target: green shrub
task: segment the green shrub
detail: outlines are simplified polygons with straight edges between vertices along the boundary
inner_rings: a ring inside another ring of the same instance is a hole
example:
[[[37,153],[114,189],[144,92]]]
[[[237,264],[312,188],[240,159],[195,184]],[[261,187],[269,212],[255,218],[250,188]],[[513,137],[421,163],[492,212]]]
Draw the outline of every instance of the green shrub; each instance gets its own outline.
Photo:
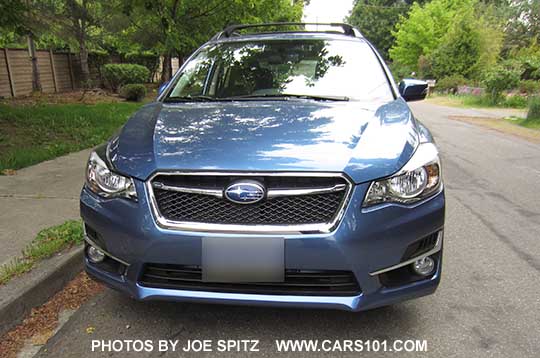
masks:
[[[460,100],[462,104],[466,107],[480,108],[484,107],[488,107],[488,108],[496,106],[496,107],[517,108],[527,108],[527,98],[524,96],[516,95],[504,97],[503,95],[497,103],[493,103],[491,97],[488,95],[458,95],[453,97]]]
[[[526,108],[527,106],[528,100],[527,102],[527,97],[519,95],[512,95],[506,97],[503,104],[505,107],[516,108]]]
[[[144,52],[140,53],[129,53],[124,56],[125,61],[131,63],[141,65],[145,67],[150,70],[149,77],[143,82],[152,82],[152,79],[155,73],[158,71],[160,63],[160,56],[156,54],[149,52]]]
[[[527,117],[527,121],[531,121],[540,122],[540,97],[531,97],[529,101],[529,107]]]
[[[120,89],[120,96],[124,98],[129,101],[134,101],[139,102],[143,100],[147,93],[146,87],[142,84],[128,84],[123,86]]]
[[[529,47],[523,47],[513,51],[509,54],[513,61],[517,63],[522,72],[521,74],[521,78],[526,79],[536,80],[540,80],[540,45],[537,41],[533,41]]]
[[[436,90],[441,92],[445,92],[456,93],[459,86],[466,85],[467,81],[463,76],[459,75],[453,75],[451,76],[445,77],[437,81],[435,87]]]
[[[529,95],[540,93],[540,81],[530,80],[521,80],[519,84],[519,88],[520,92]]]
[[[486,93],[492,105],[493,104],[497,104],[503,99],[502,95],[503,91],[517,87],[520,77],[520,72],[513,68],[509,68],[502,66],[495,66],[484,74],[483,82],[486,87]]]
[[[150,72],[146,67],[134,64],[107,64],[102,67],[102,72],[106,85],[115,92],[122,86],[127,84],[142,83],[146,82],[149,78]]]

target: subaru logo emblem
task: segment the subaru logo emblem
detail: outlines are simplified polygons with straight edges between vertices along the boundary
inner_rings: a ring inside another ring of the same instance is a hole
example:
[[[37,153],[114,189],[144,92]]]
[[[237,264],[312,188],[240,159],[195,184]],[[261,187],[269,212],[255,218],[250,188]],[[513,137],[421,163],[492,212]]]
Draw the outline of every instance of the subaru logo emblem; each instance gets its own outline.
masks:
[[[240,204],[251,204],[256,203],[260,201],[264,198],[265,194],[265,189],[261,183],[254,181],[238,181],[228,186],[224,191],[224,195],[229,201]]]

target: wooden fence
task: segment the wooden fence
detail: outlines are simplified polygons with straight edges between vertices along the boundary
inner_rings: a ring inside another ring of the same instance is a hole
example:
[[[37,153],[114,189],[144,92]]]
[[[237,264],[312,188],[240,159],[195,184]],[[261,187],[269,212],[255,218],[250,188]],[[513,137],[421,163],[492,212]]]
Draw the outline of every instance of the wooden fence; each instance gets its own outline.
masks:
[[[36,54],[42,89],[43,93],[48,93],[63,92],[81,88],[81,81],[82,75],[80,63],[78,55],[66,52],[57,52],[50,50],[37,50]],[[0,98],[4,98],[25,96],[32,93],[32,63],[27,49],[14,49],[0,48]],[[94,63],[89,59],[90,80],[97,86],[103,85],[103,81],[99,68],[98,62]],[[172,65],[173,74],[180,68],[180,62],[178,58],[172,58]],[[117,56],[110,56],[107,61],[109,63],[122,63],[122,59]],[[161,59],[160,62],[160,67],[154,75],[153,82],[159,82],[161,74]]]
[[[46,93],[61,92],[75,89],[81,86],[75,73],[78,72],[76,68],[74,55],[66,52],[56,52],[45,50],[36,51],[38,67],[39,67],[42,90]],[[5,49],[0,49],[0,98],[12,97],[28,95],[32,92],[32,65],[28,50],[24,49]]]

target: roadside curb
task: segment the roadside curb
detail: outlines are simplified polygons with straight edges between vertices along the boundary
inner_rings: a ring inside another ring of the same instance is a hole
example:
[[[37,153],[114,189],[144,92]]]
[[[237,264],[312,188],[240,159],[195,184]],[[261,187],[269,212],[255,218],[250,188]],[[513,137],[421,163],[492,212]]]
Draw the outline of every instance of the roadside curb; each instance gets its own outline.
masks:
[[[51,297],[60,290],[83,269],[83,245],[81,245],[42,261],[37,264],[31,271],[12,280],[5,285],[0,286],[0,336],[2,336],[7,332],[23,321],[33,308],[45,303]]]

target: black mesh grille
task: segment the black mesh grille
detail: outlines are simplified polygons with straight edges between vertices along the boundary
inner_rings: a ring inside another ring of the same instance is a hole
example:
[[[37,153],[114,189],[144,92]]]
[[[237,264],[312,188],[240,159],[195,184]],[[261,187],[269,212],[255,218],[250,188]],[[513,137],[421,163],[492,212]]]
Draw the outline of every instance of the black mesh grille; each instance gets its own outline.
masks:
[[[349,271],[325,270],[286,270],[284,282],[246,283],[210,283],[202,281],[202,272],[200,266],[192,266],[157,264],[147,264],[139,281],[140,284],[147,287],[176,289],[183,290],[195,290],[217,292],[244,293],[300,295],[358,295],[361,290],[353,273]]]
[[[178,192],[154,188],[154,192],[160,212],[167,220],[187,222],[197,222],[213,224],[262,225],[293,225],[327,223],[332,221],[337,214],[345,198],[346,190],[330,193],[281,197],[266,199],[258,203],[246,205],[233,203],[228,200],[207,195]],[[276,177],[268,178],[256,178],[268,188],[312,188],[347,183],[341,178],[292,178]],[[222,189],[238,178],[219,177],[201,178],[200,182],[206,188]],[[168,185],[188,185],[193,188],[196,179],[185,177],[156,178],[153,182],[159,181]]]
[[[436,244],[439,233],[436,232],[415,242],[408,246],[403,256],[401,262],[406,260],[420,255],[434,248]]]

